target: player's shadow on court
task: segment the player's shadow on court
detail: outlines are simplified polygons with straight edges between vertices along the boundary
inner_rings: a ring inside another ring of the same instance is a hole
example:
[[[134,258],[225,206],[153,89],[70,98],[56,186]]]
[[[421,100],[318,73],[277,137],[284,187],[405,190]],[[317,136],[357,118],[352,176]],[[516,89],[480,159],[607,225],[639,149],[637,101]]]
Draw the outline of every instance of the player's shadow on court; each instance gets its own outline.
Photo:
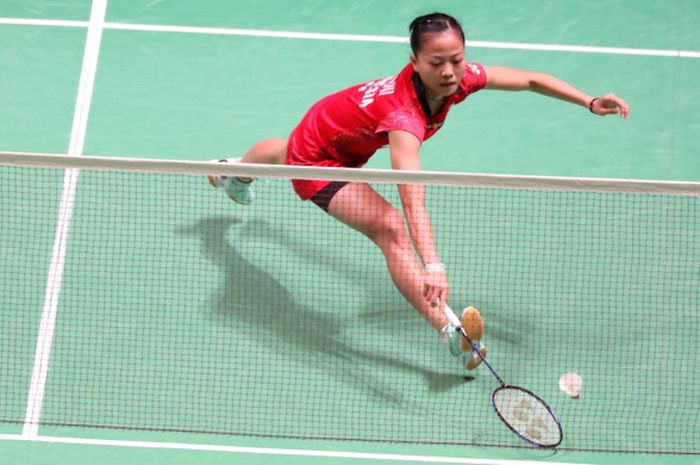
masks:
[[[252,218],[241,225],[240,236],[262,239],[278,246],[284,246],[285,250],[294,253],[302,262],[312,262],[328,273],[342,276],[343,284],[351,284],[358,287],[369,289],[376,287],[376,277],[369,273],[357,272],[359,265],[351,263],[350,257],[346,256],[339,260],[337,248],[321,247],[311,247],[307,237],[290,232],[287,228],[280,227],[261,218]],[[376,307],[371,300],[374,293],[367,293],[362,297],[369,300],[366,304],[370,307]],[[365,316],[360,314],[360,318]]]
[[[237,238],[245,245],[244,234],[259,234],[259,224],[252,228],[236,218],[224,216],[206,218],[191,226],[183,228],[177,232],[199,240],[202,255],[220,270],[222,276],[220,285],[210,300],[211,319],[217,323],[229,326],[236,331],[251,330],[259,334],[262,341],[270,341],[269,350],[287,358],[295,358],[302,361],[310,360],[309,354],[320,353],[331,358],[327,364],[330,375],[342,377],[345,382],[351,381],[372,392],[384,401],[400,404],[404,402],[405,393],[375,375],[382,366],[408,373],[416,373],[424,378],[431,392],[447,391],[463,384],[466,378],[456,373],[441,373],[426,369],[396,357],[391,357],[359,349],[339,340],[344,327],[341,315],[330,316],[311,307],[298,303],[293,296],[274,276],[247,260],[233,244]],[[357,368],[368,365],[376,368],[369,371]],[[230,228],[238,226],[232,235]]]

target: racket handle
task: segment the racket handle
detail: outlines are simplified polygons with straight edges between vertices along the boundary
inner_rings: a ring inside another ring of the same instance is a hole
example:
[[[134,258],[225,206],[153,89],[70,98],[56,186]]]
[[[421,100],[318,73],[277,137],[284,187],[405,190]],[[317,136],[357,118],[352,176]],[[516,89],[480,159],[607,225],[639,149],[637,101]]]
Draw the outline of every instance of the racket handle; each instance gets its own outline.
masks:
[[[453,311],[446,303],[444,307],[444,312],[450,323],[452,325],[457,328],[463,327],[462,326],[462,324],[460,320]]]

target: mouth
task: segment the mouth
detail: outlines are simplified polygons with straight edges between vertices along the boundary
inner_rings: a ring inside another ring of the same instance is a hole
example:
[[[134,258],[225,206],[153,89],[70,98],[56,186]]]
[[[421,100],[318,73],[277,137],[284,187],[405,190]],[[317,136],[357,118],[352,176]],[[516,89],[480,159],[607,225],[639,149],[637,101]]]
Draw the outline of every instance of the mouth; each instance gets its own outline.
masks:
[[[445,83],[441,83],[440,86],[443,87],[447,88],[448,87],[452,87],[458,84],[456,83],[458,82],[449,82]]]

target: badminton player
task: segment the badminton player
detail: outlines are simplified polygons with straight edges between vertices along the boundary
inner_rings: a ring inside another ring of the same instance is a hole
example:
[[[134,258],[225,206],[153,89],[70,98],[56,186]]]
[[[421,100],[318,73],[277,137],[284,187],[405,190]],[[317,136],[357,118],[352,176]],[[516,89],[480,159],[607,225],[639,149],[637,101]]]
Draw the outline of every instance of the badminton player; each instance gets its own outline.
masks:
[[[393,170],[420,170],[419,154],[422,143],[439,131],[453,105],[461,103],[471,94],[484,89],[518,91],[527,90],[575,104],[597,115],[617,114],[624,118],[629,116],[628,103],[613,94],[594,97],[555,77],[542,73],[470,63],[465,60],[465,35],[457,19],[442,13],[434,13],[416,18],[409,26],[411,47],[410,62],[395,75],[354,86],[324,98],[313,105],[287,139],[266,139],[257,143],[241,158],[220,161],[338,167],[362,167],[379,147],[388,146]],[[302,200],[310,200],[338,220],[366,235],[381,249],[395,286],[408,301],[447,342],[453,355],[460,357],[469,369],[477,365],[472,354],[462,353],[455,328],[450,325],[443,312],[450,288],[445,268],[439,256],[425,202],[424,186],[399,184],[398,189],[403,210],[403,215],[366,183],[293,180],[293,188]],[[209,176],[212,186],[223,188],[232,199],[242,204],[253,202],[252,179]]]

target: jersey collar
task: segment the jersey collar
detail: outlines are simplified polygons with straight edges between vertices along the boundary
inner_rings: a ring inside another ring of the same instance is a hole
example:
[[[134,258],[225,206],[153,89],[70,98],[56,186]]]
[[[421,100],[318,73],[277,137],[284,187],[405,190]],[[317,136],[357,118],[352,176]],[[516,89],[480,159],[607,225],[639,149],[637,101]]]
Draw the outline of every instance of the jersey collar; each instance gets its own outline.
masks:
[[[442,112],[446,105],[450,104],[455,95],[462,93],[463,89],[459,86],[455,94],[448,96],[443,103],[443,107],[434,115],[432,115],[426,94],[426,89],[418,73],[414,71],[412,76],[412,80],[418,99],[426,117],[431,119],[437,116]]]

